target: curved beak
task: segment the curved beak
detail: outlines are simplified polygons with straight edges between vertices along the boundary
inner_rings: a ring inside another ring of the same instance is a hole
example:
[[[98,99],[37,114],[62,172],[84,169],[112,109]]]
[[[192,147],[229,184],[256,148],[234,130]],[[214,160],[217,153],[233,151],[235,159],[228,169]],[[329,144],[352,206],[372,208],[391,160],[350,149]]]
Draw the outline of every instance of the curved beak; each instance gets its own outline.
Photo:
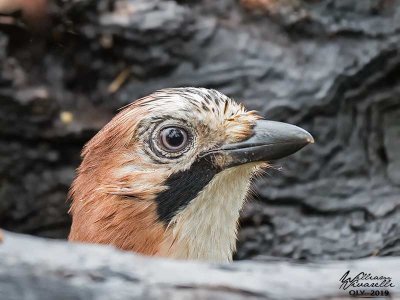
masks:
[[[300,127],[281,122],[262,120],[258,120],[253,130],[253,135],[246,140],[236,143],[224,145],[217,150],[216,152],[224,157],[224,168],[231,167],[247,163],[268,161],[282,158],[291,155],[310,143],[314,143],[314,140],[310,133]]]

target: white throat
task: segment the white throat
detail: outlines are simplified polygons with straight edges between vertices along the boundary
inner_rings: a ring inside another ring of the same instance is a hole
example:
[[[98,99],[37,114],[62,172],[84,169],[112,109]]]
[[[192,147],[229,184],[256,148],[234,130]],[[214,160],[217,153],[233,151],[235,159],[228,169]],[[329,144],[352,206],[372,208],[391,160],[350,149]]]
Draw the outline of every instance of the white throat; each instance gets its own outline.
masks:
[[[237,225],[239,217],[239,213],[242,207],[248,191],[252,174],[255,169],[255,165],[242,165],[242,166],[231,168],[223,171],[215,176],[205,188],[187,206],[172,219],[170,227],[172,234],[165,243],[161,254],[171,257],[181,259],[189,259],[204,260],[216,262],[227,262],[232,260],[232,255],[236,248]]]

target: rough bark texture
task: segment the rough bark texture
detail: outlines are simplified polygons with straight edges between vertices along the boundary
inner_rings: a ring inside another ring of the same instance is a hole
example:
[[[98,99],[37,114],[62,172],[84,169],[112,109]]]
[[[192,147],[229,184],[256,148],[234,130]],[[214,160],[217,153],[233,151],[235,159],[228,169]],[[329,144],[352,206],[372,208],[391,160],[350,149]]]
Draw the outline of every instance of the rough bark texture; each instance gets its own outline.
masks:
[[[400,299],[400,286],[398,282],[400,275],[400,260],[396,258],[373,258],[357,260],[350,262],[339,262],[299,264],[288,261],[271,261],[263,263],[247,262],[237,262],[227,265],[213,265],[201,263],[176,261],[142,257],[133,254],[120,252],[109,247],[101,246],[76,245],[6,233],[4,244],[0,246],[0,296],[2,300],[36,299],[40,300],[67,299],[108,299],[241,299],[245,300],[260,299],[355,299],[349,296],[349,290],[340,289],[340,279],[349,269],[351,277],[360,272],[370,273],[374,276],[391,277],[395,287],[384,289],[389,291],[391,299]]]
[[[66,194],[79,160],[81,146],[109,120],[118,107],[160,88],[179,86],[203,86],[217,89],[259,111],[269,119],[285,121],[302,126],[314,135],[316,144],[287,159],[275,163],[276,168],[255,183],[256,194],[243,213],[237,259],[259,256],[279,256],[300,259],[345,259],[377,255],[400,255],[400,52],[400,1],[317,0],[243,0],[163,1],[155,0],[117,1],[59,1],[52,4],[49,31],[33,35],[20,26],[0,24],[0,227],[41,236],[64,238],[68,230]]]

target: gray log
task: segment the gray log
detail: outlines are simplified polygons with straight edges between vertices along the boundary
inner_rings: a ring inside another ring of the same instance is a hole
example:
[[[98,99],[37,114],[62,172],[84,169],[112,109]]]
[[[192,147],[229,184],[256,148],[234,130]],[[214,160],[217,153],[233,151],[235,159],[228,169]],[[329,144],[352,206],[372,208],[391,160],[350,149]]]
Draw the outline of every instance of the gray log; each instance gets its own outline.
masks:
[[[4,300],[101,299],[279,299],[349,299],[348,290],[339,289],[340,284],[339,280],[348,269],[353,276],[360,272],[367,272],[373,275],[391,277],[396,287],[389,289],[392,299],[400,298],[400,258],[373,258],[350,261],[336,261],[303,264],[287,261],[271,261],[267,263],[258,263],[246,261],[222,265],[217,265],[195,262],[187,262],[145,257],[119,251],[107,246],[69,244],[65,242],[48,240],[26,236],[6,233],[4,242],[0,247],[0,299]]]

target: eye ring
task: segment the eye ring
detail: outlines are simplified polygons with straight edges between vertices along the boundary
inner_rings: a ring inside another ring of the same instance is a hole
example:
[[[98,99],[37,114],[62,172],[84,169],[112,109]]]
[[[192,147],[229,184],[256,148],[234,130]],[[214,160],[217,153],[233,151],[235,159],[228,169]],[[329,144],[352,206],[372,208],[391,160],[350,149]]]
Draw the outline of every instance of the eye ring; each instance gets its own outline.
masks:
[[[188,134],[186,130],[180,127],[173,126],[169,126],[160,130],[159,135],[159,143],[163,150],[172,153],[180,152],[182,150],[187,146],[189,142],[189,138]]]

